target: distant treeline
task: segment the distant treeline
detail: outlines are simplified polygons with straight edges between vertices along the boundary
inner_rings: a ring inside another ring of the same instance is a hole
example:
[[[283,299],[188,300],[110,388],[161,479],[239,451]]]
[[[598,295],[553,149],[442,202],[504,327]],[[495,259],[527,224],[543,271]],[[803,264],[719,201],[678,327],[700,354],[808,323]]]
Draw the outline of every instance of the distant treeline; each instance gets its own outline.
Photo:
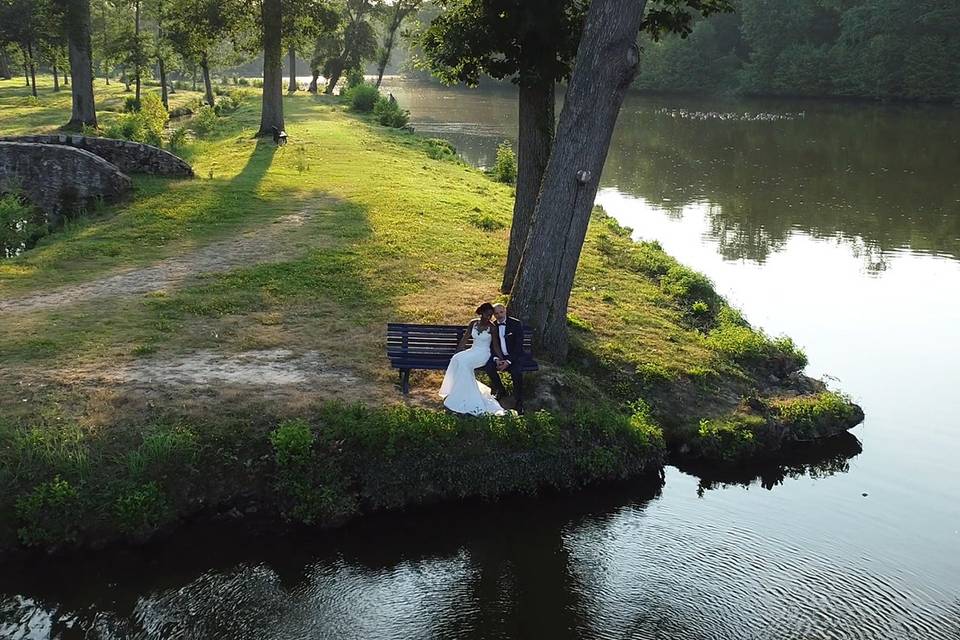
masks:
[[[735,0],[736,12],[698,21],[687,39],[669,36],[659,42],[645,41],[641,71],[635,85],[646,90],[757,95],[856,97],[881,100],[960,101],[960,1],[950,0]]]

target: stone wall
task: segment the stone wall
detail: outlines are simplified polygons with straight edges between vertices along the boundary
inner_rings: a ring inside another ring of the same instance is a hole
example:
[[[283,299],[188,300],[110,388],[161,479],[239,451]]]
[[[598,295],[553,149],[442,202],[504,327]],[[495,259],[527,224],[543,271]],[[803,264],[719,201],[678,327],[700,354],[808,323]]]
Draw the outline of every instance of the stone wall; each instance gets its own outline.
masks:
[[[33,143],[0,141],[0,191],[13,187],[18,189],[35,205],[46,212],[49,221],[56,226],[64,217],[93,206],[100,200],[111,202],[121,199],[132,190],[132,181],[114,165],[88,151],[70,146]]]
[[[65,145],[85,150],[102,158],[126,173],[142,173],[154,175],[192,177],[194,173],[190,165],[178,157],[166,151],[153,146],[129,141],[81,135],[59,134],[55,135],[37,135],[0,138],[0,141]]]

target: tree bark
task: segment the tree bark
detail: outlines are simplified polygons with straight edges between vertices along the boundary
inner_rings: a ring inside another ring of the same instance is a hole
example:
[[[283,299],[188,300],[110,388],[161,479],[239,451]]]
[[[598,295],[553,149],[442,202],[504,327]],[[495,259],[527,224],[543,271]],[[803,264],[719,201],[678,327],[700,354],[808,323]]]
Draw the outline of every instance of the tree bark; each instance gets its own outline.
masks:
[[[394,5],[394,13],[387,31],[386,38],[378,65],[378,74],[375,86],[379,89],[382,83],[382,79],[387,65],[389,61],[394,43],[395,34],[405,16],[402,12],[402,0],[397,0]]]
[[[272,135],[274,128],[284,130],[282,94],[281,34],[282,30],[282,17],[281,0],[262,0],[262,36],[264,51],[263,84],[260,128],[256,136]]]
[[[162,3],[160,6],[160,15],[158,16],[157,33],[157,57],[159,76],[161,87],[161,99],[165,109],[169,110],[169,96],[164,58],[162,52],[163,35],[162,14]]]
[[[519,90],[518,170],[515,200],[508,253],[501,289],[502,293],[509,293],[516,277],[552,148],[555,125],[555,84],[551,77],[534,82],[522,83]]]
[[[140,40],[140,9],[141,5],[139,0],[135,0],[135,39],[134,41],[136,49],[134,53],[135,57],[134,63],[135,67],[135,100],[139,106],[141,98],[141,50],[142,46]]]
[[[636,42],[647,0],[593,0],[587,16],[573,71],[558,125],[556,139],[548,164],[518,273],[512,289],[511,312],[536,329],[542,351],[557,363],[565,360],[568,350],[567,311],[575,274],[612,133],[625,95],[637,71],[639,52]]]
[[[318,81],[320,74],[319,69],[312,69],[312,79],[307,90],[311,93],[316,94],[318,91]]]
[[[288,92],[292,93],[298,90],[296,79],[296,53],[295,48],[292,44],[288,49],[289,67],[289,77]]]
[[[34,98],[38,96],[36,85],[36,66],[33,51],[33,47],[31,42],[27,42],[27,55],[30,78],[31,93]]]
[[[211,107],[215,107],[215,99],[212,88],[212,84],[210,76],[208,54],[204,51],[201,56],[200,66],[202,71],[204,85],[205,97],[207,104]]]
[[[71,118],[66,126],[78,129],[85,125],[91,127],[97,127],[97,120],[93,87],[93,77],[90,6],[89,0],[71,0],[68,5],[67,22],[71,27],[67,30],[68,52],[70,66],[72,107]]]
[[[54,85],[54,92],[60,92],[59,72],[55,58],[52,62],[52,70]]]
[[[6,52],[0,49],[0,78],[7,80],[10,80],[12,77],[12,73],[10,67],[10,62],[6,53]]]
[[[331,76],[328,80],[325,90],[325,94],[332,95],[336,86],[339,81],[342,74],[344,65],[342,57],[331,63]]]

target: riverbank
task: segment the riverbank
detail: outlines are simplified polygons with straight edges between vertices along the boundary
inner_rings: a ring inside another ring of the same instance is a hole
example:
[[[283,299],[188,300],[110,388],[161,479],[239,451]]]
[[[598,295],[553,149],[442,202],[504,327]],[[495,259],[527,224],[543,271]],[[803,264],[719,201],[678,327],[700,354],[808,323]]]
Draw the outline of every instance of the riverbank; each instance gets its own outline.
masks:
[[[786,444],[840,433],[863,418],[858,408],[801,373],[806,358],[788,339],[771,339],[750,327],[715,291],[707,279],[679,264],[653,243],[632,243],[628,232],[598,210],[589,232],[571,305],[574,357],[564,368],[547,364],[532,380],[531,414],[521,419],[460,420],[444,415],[434,394],[440,374],[419,372],[412,377],[413,394],[405,407],[383,353],[383,326],[389,320],[464,323],[478,300],[493,298],[507,244],[512,192],[413,134],[388,130],[350,114],[336,100],[299,95],[284,99],[291,144],[281,149],[253,140],[258,106],[252,99],[189,149],[196,180],[136,179],[134,200],[77,222],[20,257],[0,263],[0,316],[8,329],[0,338],[0,481],[14,489],[0,499],[0,547],[85,544],[117,538],[143,539],[191,514],[225,509],[282,515],[290,520],[333,525],[357,514],[432,501],[562,488],[659,471],[666,458],[727,465],[776,456]],[[64,116],[62,96],[25,99],[13,82],[0,84],[0,131],[11,133],[47,130]]]

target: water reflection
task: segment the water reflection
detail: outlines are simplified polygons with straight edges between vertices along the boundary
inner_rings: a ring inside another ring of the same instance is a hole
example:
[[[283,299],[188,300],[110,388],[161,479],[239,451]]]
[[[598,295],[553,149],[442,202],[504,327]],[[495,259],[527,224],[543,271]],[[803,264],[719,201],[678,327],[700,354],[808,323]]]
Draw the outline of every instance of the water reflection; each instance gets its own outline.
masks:
[[[630,94],[621,112],[602,178],[602,186],[645,200],[651,206],[678,214],[691,205],[705,205],[713,235],[723,256],[731,260],[747,259],[761,263],[782,247],[796,229],[816,238],[831,238],[850,245],[876,273],[884,268],[884,254],[902,248],[960,259],[960,128],[956,111],[946,107],[902,107],[814,102],[759,101],[702,101],[686,98],[663,98]],[[439,89],[428,85],[399,83],[391,88],[412,111],[417,131],[451,140],[469,163],[488,167],[493,161],[498,141],[516,138],[516,97],[510,89],[480,91]]]

